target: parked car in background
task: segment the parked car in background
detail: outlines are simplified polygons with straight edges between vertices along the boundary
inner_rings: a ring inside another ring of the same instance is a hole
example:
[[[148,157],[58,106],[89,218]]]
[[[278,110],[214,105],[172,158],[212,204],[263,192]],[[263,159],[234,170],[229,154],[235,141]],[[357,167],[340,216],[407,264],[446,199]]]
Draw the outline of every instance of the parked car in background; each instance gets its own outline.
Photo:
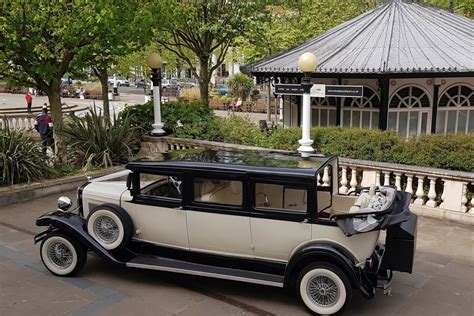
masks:
[[[218,84],[216,87],[216,89],[217,93],[221,96],[228,95],[230,94],[230,90],[229,87],[224,84]]]
[[[135,87],[137,88],[141,88],[148,87],[150,84],[151,83],[147,80],[143,79],[137,79],[135,82]]]
[[[177,80],[175,79],[163,79],[162,81],[161,88],[163,96],[175,96],[179,95],[179,91],[181,88]]]
[[[194,150],[165,154],[163,161],[139,161],[129,163],[124,171],[93,180],[81,186],[78,191],[78,208],[70,210],[71,200],[63,196],[58,201],[58,209],[40,216],[35,224],[47,227],[46,231],[35,236],[35,242],[41,242],[40,256],[47,269],[57,276],[69,276],[81,270],[86,262],[89,248],[108,262],[128,267],[197,275],[287,288],[295,291],[312,314],[336,314],[350,301],[353,291],[358,291],[366,298],[373,298],[378,287],[388,294],[393,271],[412,272],[415,250],[417,216],[409,211],[411,194],[389,186],[359,190],[350,195],[338,194],[338,158],[315,155],[303,160],[299,155],[240,151]],[[382,238],[380,230],[387,230]]]
[[[115,79],[117,83],[117,86],[125,86],[129,87],[130,86],[130,82],[124,77],[116,77]],[[113,77],[109,77],[108,80],[109,85],[113,85],[114,83],[114,79]]]

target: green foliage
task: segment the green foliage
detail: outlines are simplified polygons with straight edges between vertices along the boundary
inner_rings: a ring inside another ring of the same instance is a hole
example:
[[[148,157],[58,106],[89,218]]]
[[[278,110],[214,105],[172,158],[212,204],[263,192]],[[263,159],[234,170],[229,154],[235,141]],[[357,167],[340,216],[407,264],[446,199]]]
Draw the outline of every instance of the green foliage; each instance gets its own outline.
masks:
[[[154,116],[153,103],[154,102],[150,101],[146,103],[141,105],[128,105],[119,113],[118,118],[122,123],[126,119],[128,119],[131,127],[136,128],[138,132],[144,134],[152,130],[152,125],[154,121]]]
[[[190,103],[187,100],[181,99],[176,102],[170,102],[162,105],[162,112],[164,124],[164,130],[169,134],[184,138],[195,138],[212,139],[216,133],[216,116],[210,108],[199,101],[194,101]]]
[[[252,24],[250,29],[245,35],[240,37],[236,46],[236,56],[244,55],[245,62],[252,62],[257,60],[283,51],[301,44],[309,39],[318,35],[372,8],[377,4],[378,0],[276,0],[274,1],[267,1],[266,9],[262,11],[262,16],[258,24]]]
[[[41,146],[25,135],[24,131],[11,129],[7,128],[0,130],[0,186],[9,185],[54,177],[57,173],[48,163],[42,152]]]
[[[474,12],[474,1],[472,0],[455,0],[454,3],[454,8],[455,12],[461,15],[466,15],[472,19],[474,18],[474,15],[472,15]],[[450,0],[422,0],[421,2],[432,5],[447,9],[449,9],[450,5]]]
[[[248,117],[244,116],[244,117],[233,114],[226,118],[220,118],[217,126],[216,127],[218,132],[212,140],[245,145],[254,146],[262,146],[265,140],[265,136],[258,128],[254,121],[253,121]]]
[[[233,94],[239,96],[244,101],[251,92],[253,87],[254,87],[252,78],[242,73],[237,73],[230,78],[228,79],[227,84],[232,91]]]
[[[123,117],[122,120],[110,119],[104,116],[94,108],[92,109],[83,117],[70,116],[66,124],[60,133],[66,146],[69,160],[74,164],[85,169],[92,167],[108,167],[128,162],[131,156],[136,153],[139,147],[139,138],[135,129],[131,126],[129,117]]]
[[[190,102],[180,98],[177,102],[169,102],[161,106],[162,120],[164,123],[164,130],[170,135],[185,138],[199,138],[210,139],[215,138],[216,131],[216,118],[212,110],[198,101]],[[152,130],[152,125],[154,121],[153,102],[149,102],[141,105],[129,106],[119,113],[119,120],[126,118],[130,121],[130,125],[138,128],[144,134]]]
[[[407,164],[437,168],[466,171],[470,172],[474,171],[474,134],[441,135],[441,134],[426,135],[406,140],[394,132],[386,131],[332,127],[320,127],[311,129],[311,137],[314,141],[313,146],[320,152],[325,154],[357,159]],[[301,128],[291,128],[289,129],[280,129],[272,133],[265,142],[268,147],[277,149],[296,150],[298,146],[298,141],[301,137]]]

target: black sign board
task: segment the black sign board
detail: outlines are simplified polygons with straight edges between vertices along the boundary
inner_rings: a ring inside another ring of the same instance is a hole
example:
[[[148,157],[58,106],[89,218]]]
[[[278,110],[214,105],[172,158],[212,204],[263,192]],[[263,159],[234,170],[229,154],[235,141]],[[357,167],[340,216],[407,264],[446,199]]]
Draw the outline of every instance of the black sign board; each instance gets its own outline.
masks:
[[[304,91],[302,85],[298,84],[279,84],[275,85],[275,94],[288,95],[302,95]]]
[[[326,85],[325,88],[325,96],[328,97],[362,97],[363,95],[363,86],[338,85]]]

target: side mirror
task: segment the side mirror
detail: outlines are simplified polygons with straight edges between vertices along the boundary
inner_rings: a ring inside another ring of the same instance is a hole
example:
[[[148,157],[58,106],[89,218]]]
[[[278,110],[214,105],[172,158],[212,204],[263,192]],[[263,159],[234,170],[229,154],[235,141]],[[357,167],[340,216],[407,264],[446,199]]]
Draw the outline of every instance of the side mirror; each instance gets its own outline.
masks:
[[[71,199],[65,196],[60,196],[58,200],[58,209],[64,212],[65,212],[72,206],[72,202]]]

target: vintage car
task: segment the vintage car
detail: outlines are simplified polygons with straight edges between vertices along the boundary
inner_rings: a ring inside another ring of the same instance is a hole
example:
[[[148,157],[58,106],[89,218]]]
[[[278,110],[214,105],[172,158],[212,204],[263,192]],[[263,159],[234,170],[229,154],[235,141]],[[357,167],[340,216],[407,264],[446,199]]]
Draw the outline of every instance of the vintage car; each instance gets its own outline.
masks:
[[[389,291],[393,271],[411,272],[414,259],[417,219],[409,210],[410,194],[388,187],[363,189],[348,195],[338,195],[338,157],[313,156],[303,159],[296,155],[266,152],[193,150],[168,153],[162,161],[138,161],[129,163],[124,171],[92,180],[78,188],[78,207],[70,211],[71,201],[63,196],[58,201],[59,209],[42,215],[35,224],[49,228],[35,237],[35,242],[41,242],[40,253],[43,262],[49,271],[58,276],[72,275],[84,267],[89,249],[109,262],[128,267],[158,270],[247,282],[296,290],[305,306],[313,313],[332,314],[341,310],[349,301],[354,290],[359,290],[366,298],[373,298],[377,287]],[[380,230],[385,230],[385,245],[379,242]]]

